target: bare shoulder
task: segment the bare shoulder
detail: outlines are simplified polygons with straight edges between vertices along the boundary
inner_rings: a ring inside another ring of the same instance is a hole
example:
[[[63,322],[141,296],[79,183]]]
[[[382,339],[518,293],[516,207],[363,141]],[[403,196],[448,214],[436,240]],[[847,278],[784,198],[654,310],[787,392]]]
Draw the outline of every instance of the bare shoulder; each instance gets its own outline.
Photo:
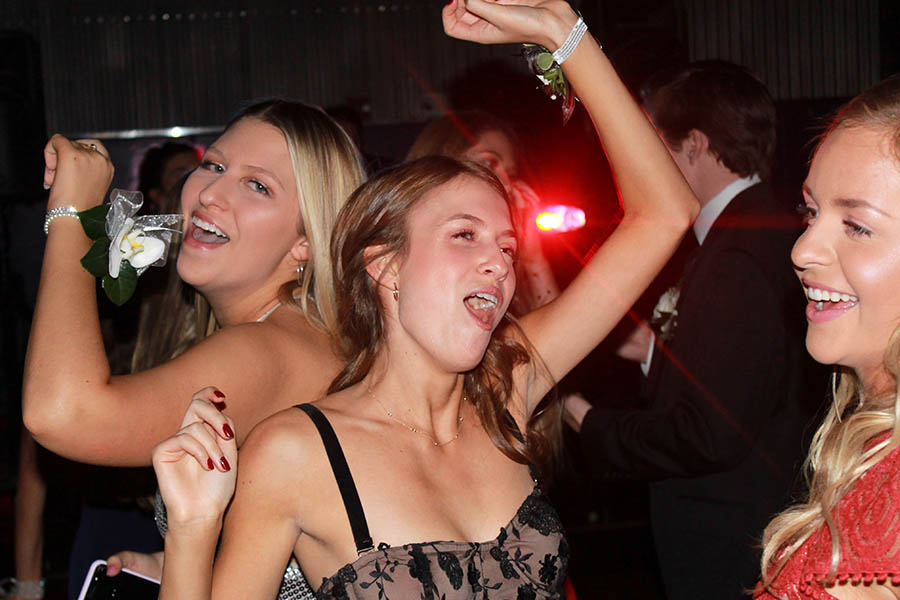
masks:
[[[329,339],[325,332],[311,324],[302,313],[295,309],[288,307],[281,310],[284,314],[276,313],[266,321],[240,324],[223,329],[202,341],[196,347],[208,346],[217,350],[234,349],[244,354],[251,353],[260,353],[265,356],[281,356],[286,348],[293,352],[312,356],[324,353],[329,354],[331,350]]]
[[[240,466],[239,481],[243,480],[244,468],[253,473],[276,471],[288,480],[298,483],[311,483],[323,467],[327,466],[327,460],[321,438],[314,424],[302,410],[292,407],[278,412],[262,420],[249,434],[240,450]]]
[[[278,459],[282,462],[287,455],[294,464],[305,462],[308,457],[317,455],[321,442],[314,424],[303,411],[294,406],[280,411],[264,419],[252,429],[240,451],[241,465],[246,461]]]
[[[302,314],[295,310],[281,309],[287,314],[274,316],[264,323],[246,323],[222,329],[200,342],[180,356],[160,368],[159,375],[165,375],[190,380],[184,386],[192,392],[210,385],[216,385],[231,399],[241,403],[241,411],[251,418],[240,425],[248,426],[243,433],[262,419],[296,402],[309,401],[321,395],[340,368],[340,363],[332,351],[328,337],[325,333],[311,325]],[[154,368],[147,374],[157,373]]]
[[[324,372],[328,374],[329,380],[336,374],[341,364],[335,354],[328,333],[312,324],[297,308],[285,307],[262,323],[249,323],[230,328],[235,335],[251,338],[253,347],[267,356],[271,362],[273,367],[281,370],[286,367],[290,368],[288,374],[319,375]]]
[[[263,419],[250,433],[239,450],[238,497],[255,497],[271,506],[279,505],[278,511],[289,510],[303,529],[301,516],[307,516],[314,507],[320,503],[320,491],[323,485],[330,484],[333,477],[321,438],[314,424],[304,412],[296,408],[288,408]]]

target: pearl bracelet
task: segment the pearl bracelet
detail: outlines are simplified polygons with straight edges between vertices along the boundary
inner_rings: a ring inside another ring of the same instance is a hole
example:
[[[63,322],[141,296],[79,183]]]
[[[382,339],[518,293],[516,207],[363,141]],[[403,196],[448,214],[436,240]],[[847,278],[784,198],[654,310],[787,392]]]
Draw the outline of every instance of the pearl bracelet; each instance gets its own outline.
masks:
[[[78,213],[80,212],[75,207],[70,205],[71,206],[57,207],[50,210],[46,213],[43,230],[46,236],[49,234],[49,224],[55,219],[61,217],[72,217],[80,220]]]
[[[553,58],[558,65],[562,65],[563,63],[574,51],[587,31],[587,27],[580,15],[578,19],[573,27],[564,43],[557,50],[552,53]]]

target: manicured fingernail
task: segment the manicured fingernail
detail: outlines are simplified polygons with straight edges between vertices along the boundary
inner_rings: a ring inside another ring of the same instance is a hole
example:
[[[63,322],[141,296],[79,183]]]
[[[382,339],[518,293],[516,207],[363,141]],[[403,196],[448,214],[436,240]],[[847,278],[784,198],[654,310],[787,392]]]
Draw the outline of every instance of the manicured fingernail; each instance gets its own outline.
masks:
[[[234,435],[232,428],[227,423],[223,425],[222,429],[226,439],[231,439],[235,436]]]
[[[212,459],[210,458],[208,458],[208,460],[207,465],[209,470],[213,470],[214,468],[214,464]]]
[[[220,458],[220,463],[222,467],[225,471],[229,471],[231,467],[230,466],[226,458],[224,456]]]
[[[212,402],[215,408],[221,412],[226,408],[226,404],[223,402],[218,402],[214,401]]]
[[[218,398],[223,399],[225,398],[225,394],[218,390],[214,390],[212,394]]]
[[[50,189],[50,185],[45,182],[43,184],[43,188],[44,190],[48,190]]]

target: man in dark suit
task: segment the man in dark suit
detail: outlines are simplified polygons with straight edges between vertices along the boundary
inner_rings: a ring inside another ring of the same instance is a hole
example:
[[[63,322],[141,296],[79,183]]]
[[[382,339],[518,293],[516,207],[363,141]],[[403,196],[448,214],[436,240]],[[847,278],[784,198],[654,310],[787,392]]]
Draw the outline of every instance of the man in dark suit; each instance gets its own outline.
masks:
[[[690,235],[700,246],[687,258],[675,306],[659,306],[665,341],[635,334],[629,346],[649,370],[645,386],[647,409],[615,410],[593,407],[577,396],[566,399],[567,418],[580,433],[581,443],[592,469],[601,476],[650,479],[651,520],[662,578],[668,599],[743,599],[760,574],[756,545],[768,520],[785,506],[806,448],[802,441],[812,416],[808,397],[823,399],[825,380],[805,351],[804,293],[790,265],[790,250],[800,228],[798,217],[777,199],[765,181],[770,172],[775,143],[775,109],[763,84],[740,66],[719,61],[697,63],[660,81],[644,101],[666,145],[703,207]]]

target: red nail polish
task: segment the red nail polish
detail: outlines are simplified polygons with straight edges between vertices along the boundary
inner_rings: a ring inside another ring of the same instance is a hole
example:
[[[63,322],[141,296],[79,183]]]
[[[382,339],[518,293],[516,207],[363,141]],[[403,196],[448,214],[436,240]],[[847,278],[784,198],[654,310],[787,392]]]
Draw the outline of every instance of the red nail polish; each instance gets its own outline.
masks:
[[[212,459],[210,458],[208,458],[208,460],[207,465],[209,470],[213,470],[214,468],[214,464]]]
[[[232,429],[227,423],[222,426],[224,436],[225,434],[226,439],[230,439],[234,438],[234,434]]]
[[[223,399],[225,398],[225,394],[218,390],[214,390],[212,394],[218,398]]]
[[[230,466],[226,458],[224,456],[220,458],[220,463],[222,467],[225,471],[229,471],[231,467]]]
[[[221,413],[226,407],[226,406],[225,402],[221,402],[213,401],[212,403],[216,409],[220,411]]]

